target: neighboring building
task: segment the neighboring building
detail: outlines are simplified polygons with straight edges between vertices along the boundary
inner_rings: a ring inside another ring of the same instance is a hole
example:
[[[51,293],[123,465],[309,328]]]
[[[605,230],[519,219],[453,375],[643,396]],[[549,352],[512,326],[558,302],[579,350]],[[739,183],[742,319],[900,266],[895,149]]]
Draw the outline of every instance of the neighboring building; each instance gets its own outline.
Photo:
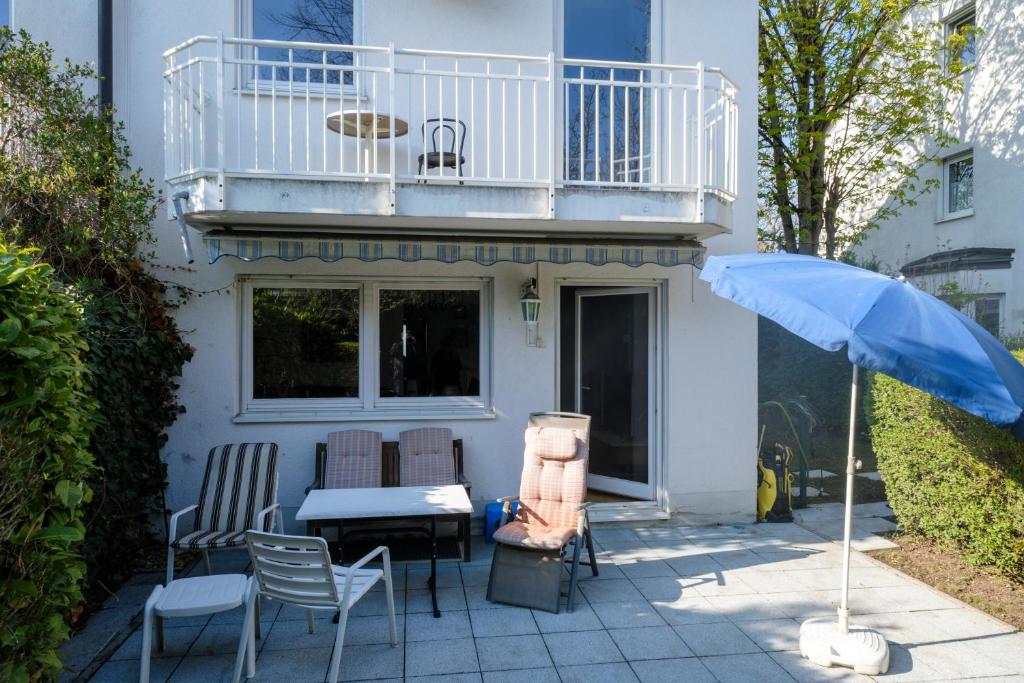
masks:
[[[522,434],[530,411],[561,409],[593,414],[590,479],[599,518],[664,516],[669,510],[707,521],[750,520],[754,510],[757,379],[755,316],[714,296],[695,275],[705,254],[755,250],[757,13],[755,0],[710,3],[699,0],[431,0],[202,0],[113,0],[113,97],[139,167],[165,183],[167,199],[180,192],[194,263],[187,269],[172,201],[154,226],[161,275],[198,291],[175,315],[197,353],[185,368],[179,397],[187,410],[170,430],[164,453],[169,469],[168,505],[175,509],[194,501],[210,446],[238,441],[276,441],[284,452],[280,496],[289,523],[312,476],[315,443],[339,428],[375,428],[389,440],[408,427],[447,424],[465,441],[466,467],[476,505],[517,490],[522,462]],[[96,60],[96,0],[13,0],[12,22],[77,61]],[[534,280],[542,302],[539,329],[526,330],[519,302],[525,286]],[[435,133],[441,158],[453,165],[420,169],[421,156],[434,150]],[[315,7],[331,7],[330,22],[315,14]]]
[[[947,34],[976,26],[976,39],[969,41],[962,58],[973,67],[965,77],[963,94],[951,99],[949,105],[956,121],[954,133],[960,143],[942,151],[943,163],[922,169],[922,175],[941,181],[939,189],[921,199],[917,205],[904,207],[898,217],[885,221],[854,250],[860,260],[874,260],[885,269],[901,272],[932,293],[941,293],[942,284],[953,282],[962,291],[975,297],[966,310],[993,333],[1019,336],[1024,330],[1024,255],[1017,250],[1024,245],[1024,65],[1024,5],[1016,0],[958,0],[934,4],[914,13],[914,21],[933,21]]]

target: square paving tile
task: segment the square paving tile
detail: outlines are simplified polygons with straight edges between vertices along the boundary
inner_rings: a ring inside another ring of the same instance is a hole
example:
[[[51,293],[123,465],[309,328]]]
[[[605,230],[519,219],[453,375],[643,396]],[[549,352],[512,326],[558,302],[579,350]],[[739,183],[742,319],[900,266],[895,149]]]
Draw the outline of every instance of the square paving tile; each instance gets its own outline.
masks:
[[[221,654],[233,654],[238,652],[242,632],[241,624],[227,624],[217,625],[209,624],[196,638],[188,652],[188,657]],[[261,650],[264,644],[262,639],[256,641],[257,651]]]
[[[127,681],[137,681],[139,677],[139,669],[140,663],[139,659],[131,660],[110,660],[100,667],[91,679],[89,683],[123,683]],[[150,683],[165,683],[179,663],[180,658],[167,657],[151,659],[150,670]]]
[[[464,593],[461,587],[452,588],[437,588],[437,600],[439,609],[443,612],[456,611],[467,609]],[[405,609],[407,614],[423,612],[432,612],[432,598],[429,590],[409,590],[406,592]],[[361,602],[370,596],[366,596]]]
[[[520,669],[501,671],[489,671],[483,673],[483,679],[484,683],[561,683],[556,668],[547,668]]]
[[[697,595],[696,591],[691,587],[694,583],[693,579],[682,578],[674,574],[670,577],[637,578],[633,580],[633,584],[646,600],[655,601],[671,602],[690,595]]]
[[[552,666],[552,661],[541,635],[517,635],[492,638],[476,638],[476,648],[481,671],[509,670],[521,668],[526,663],[540,667]]]
[[[735,624],[739,629],[765,652],[799,650],[799,638],[800,622],[793,619],[769,619],[757,621],[745,621]]]
[[[307,621],[301,620],[280,621],[275,622],[269,632],[264,634],[262,649],[270,651],[311,649],[320,648],[332,648],[335,641],[337,630],[337,626],[328,620],[316,621],[314,625],[314,634],[309,634]]]
[[[642,683],[664,683],[677,681],[681,683],[716,683],[717,680],[699,658],[689,658],[685,659],[666,659],[631,662],[631,666],[637,676]]]
[[[685,644],[671,627],[666,626],[609,630],[609,633],[625,658],[630,661],[640,660],[690,657],[694,654]]]
[[[411,613],[405,616],[406,638],[408,642],[443,640],[472,637],[472,632],[467,611],[449,611],[442,614],[441,618],[434,618],[432,612]]]
[[[388,645],[375,644],[371,645],[345,645],[342,652],[339,680],[345,681],[364,680],[377,680],[385,678],[401,678],[403,670],[404,654],[402,646],[392,647]]]
[[[391,637],[389,620],[388,616],[377,616],[355,617],[350,616],[346,624],[345,645],[374,644],[390,644]],[[396,616],[396,628],[398,641],[401,642],[405,637],[405,616],[400,614]],[[325,626],[335,627],[329,620]],[[322,627],[318,622],[317,629]]]
[[[736,626],[730,623],[711,623],[674,626],[675,630],[692,651],[699,656],[736,654],[760,652],[760,648]]]
[[[727,617],[714,609],[708,599],[697,595],[670,602],[653,602],[652,604],[660,616],[670,625],[678,625],[721,622],[728,621]]]
[[[619,628],[631,628],[662,625],[666,623],[652,606],[647,601],[628,601],[630,602],[595,603],[592,608],[606,629]]]
[[[438,588],[450,588],[462,586],[462,579],[459,567],[439,567],[437,571],[437,584]],[[428,579],[430,575],[430,569],[410,568],[407,573],[406,584],[408,590],[424,590],[428,589]]]
[[[760,683],[781,682],[792,683],[792,677],[777,663],[767,655],[763,653],[754,654],[734,654],[722,656],[705,657],[701,660],[719,681],[728,681],[732,683]]]
[[[618,602],[642,600],[643,596],[634,586],[631,581],[624,579],[611,579],[602,581],[581,581],[579,585],[580,589],[592,605],[602,602]]]
[[[573,613],[569,613],[563,610],[556,614],[540,610],[531,610],[539,630],[544,633],[595,630],[602,628],[602,624],[591,606],[584,601],[580,601],[576,603]]]
[[[665,561],[679,576],[687,577],[696,576],[722,571],[725,568],[715,560],[711,555],[701,554],[697,554],[671,558]]]
[[[841,667],[828,668],[817,666],[801,656],[799,652],[789,651],[782,652],[769,652],[769,656],[797,681],[801,683],[815,683],[827,681],[834,681],[854,683],[870,683],[871,678],[857,674],[851,670]],[[878,679],[883,681],[888,680],[888,674]]]
[[[593,664],[559,667],[558,671],[564,683],[619,683],[638,680],[629,665],[625,663],[602,663],[600,664]]]
[[[156,635],[154,629],[152,645],[152,658],[169,658],[180,657],[186,654],[193,642],[204,629],[199,626],[173,627],[166,625],[172,622],[168,619],[165,623],[165,649],[162,653],[156,650]],[[140,627],[132,633],[110,658],[112,660],[139,659],[141,655],[142,637],[142,628]]]
[[[721,596],[712,596],[707,598],[713,610],[723,615],[732,621],[737,622],[778,618],[785,618],[785,614],[780,608],[760,594],[743,594],[745,595]]]
[[[564,666],[601,663],[622,661],[623,658],[614,642],[606,631],[581,631],[564,633],[546,633],[543,637],[555,665],[559,667]]]
[[[328,647],[308,650],[279,650],[263,652],[256,662],[256,676],[252,681],[271,683],[275,681],[286,681],[298,683],[310,683],[323,681],[327,673],[333,648]],[[346,667],[347,647],[342,650],[342,667]]]
[[[406,644],[405,676],[440,675],[480,671],[475,644],[473,638],[461,638],[447,641],[425,641]]]
[[[631,579],[657,577],[673,577],[677,575],[674,569],[663,560],[642,560],[637,562],[620,565],[618,567],[626,577]]]
[[[473,565],[467,565],[461,568],[462,579],[462,583],[464,587],[477,586],[487,586],[490,574],[490,565],[483,565],[479,566]]]
[[[190,656],[183,658],[168,681],[171,683],[218,683],[231,680],[234,666],[234,656],[223,654],[222,655]],[[245,670],[243,665],[243,677]]]
[[[354,605],[350,609],[349,616],[363,616],[386,615],[388,612],[386,593],[382,591],[371,591],[365,595]],[[406,598],[402,591],[395,591],[393,595],[396,614],[401,614],[405,612],[405,604]],[[285,607],[282,607],[282,615],[284,612]],[[327,611],[324,611],[325,614],[331,614]]]
[[[512,610],[494,609],[472,610],[468,613],[472,626],[472,635],[478,638],[493,636],[535,634],[539,631],[533,615],[529,609],[522,608]]]

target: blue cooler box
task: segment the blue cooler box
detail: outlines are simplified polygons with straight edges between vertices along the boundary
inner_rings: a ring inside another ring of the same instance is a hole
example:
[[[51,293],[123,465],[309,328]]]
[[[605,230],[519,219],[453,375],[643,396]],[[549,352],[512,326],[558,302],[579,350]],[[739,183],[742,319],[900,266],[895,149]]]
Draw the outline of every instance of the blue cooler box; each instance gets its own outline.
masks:
[[[495,531],[500,523],[503,505],[503,503],[494,502],[488,503],[485,507],[485,540],[488,544],[493,542],[493,535]],[[518,501],[513,501],[511,505],[511,513],[514,518],[518,507]]]

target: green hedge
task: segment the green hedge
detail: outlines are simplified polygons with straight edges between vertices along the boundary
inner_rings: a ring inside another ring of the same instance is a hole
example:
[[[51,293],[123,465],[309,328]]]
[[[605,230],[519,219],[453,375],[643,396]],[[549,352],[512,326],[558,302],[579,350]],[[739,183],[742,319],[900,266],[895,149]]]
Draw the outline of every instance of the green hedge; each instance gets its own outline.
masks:
[[[93,461],[87,450],[97,403],[87,394],[90,379],[82,357],[87,348],[81,332],[84,312],[72,296],[53,278],[50,266],[35,262],[32,252],[10,248],[0,237],[0,681],[24,681],[54,678],[62,666],[56,649],[68,635],[67,618],[81,601],[80,583],[86,569],[78,550],[84,534],[83,505],[92,495],[85,481],[93,472]]]
[[[871,434],[890,503],[900,523],[909,530],[961,549],[965,558],[972,563],[993,566],[1018,580],[1024,580],[1024,441],[1016,440],[1011,434],[942,401],[883,375],[874,375],[868,403]],[[1024,360],[1024,353],[1016,352],[1018,359]]]

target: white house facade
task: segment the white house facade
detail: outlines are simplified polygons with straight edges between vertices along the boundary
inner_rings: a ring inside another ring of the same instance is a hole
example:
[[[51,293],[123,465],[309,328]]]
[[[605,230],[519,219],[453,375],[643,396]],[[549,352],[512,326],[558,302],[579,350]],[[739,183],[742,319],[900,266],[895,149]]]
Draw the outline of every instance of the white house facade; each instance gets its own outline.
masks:
[[[956,124],[951,132],[960,141],[955,146],[940,150],[943,162],[921,170],[923,176],[939,181],[938,189],[871,231],[855,251],[861,260],[876,260],[885,270],[901,271],[929,291],[940,292],[943,284],[952,282],[974,299],[966,308],[986,328],[998,334],[1020,335],[1024,328],[1024,268],[1018,251],[1024,243],[1021,228],[1024,212],[1024,114],[1024,6],[1013,0],[956,0],[930,5],[916,12],[912,20],[932,22],[945,35],[973,26],[976,32],[961,57],[972,67],[964,77],[963,94],[950,98],[949,106]]]
[[[314,447],[336,429],[373,429],[394,441],[402,429],[447,425],[462,442],[475,507],[517,490],[522,463],[522,433],[530,411],[569,410],[593,415],[589,482],[597,519],[654,518],[677,514],[695,522],[751,520],[754,509],[757,378],[755,317],[716,297],[696,277],[705,256],[755,250],[757,6],[754,1],[430,0],[116,0],[112,1],[113,100],[139,167],[164,187],[166,207],[155,224],[158,274],[197,292],[175,314],[196,355],[185,367],[179,397],[186,409],[171,429],[163,455],[169,470],[168,506],[177,509],[195,500],[211,445],[272,440],[281,448],[280,500],[289,526],[313,476]],[[10,21],[75,61],[97,61],[98,8],[95,0],[11,0]],[[539,321],[524,321],[523,295],[541,299]]]

